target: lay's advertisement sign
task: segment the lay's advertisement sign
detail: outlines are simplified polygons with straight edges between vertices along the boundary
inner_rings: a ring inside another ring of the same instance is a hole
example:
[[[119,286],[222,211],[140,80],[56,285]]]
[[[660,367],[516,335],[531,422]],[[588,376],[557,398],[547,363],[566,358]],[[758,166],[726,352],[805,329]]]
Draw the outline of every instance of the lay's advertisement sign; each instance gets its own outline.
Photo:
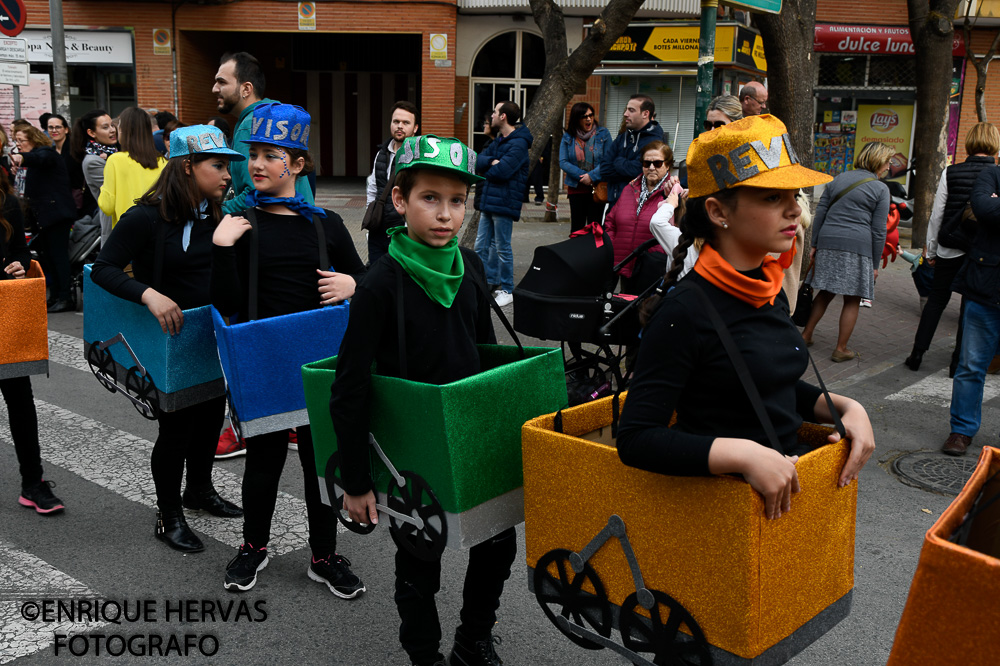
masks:
[[[905,184],[905,171],[910,157],[910,142],[914,107],[910,105],[859,105],[857,113],[857,128],[855,138],[854,155],[858,154],[866,143],[878,141],[896,147],[896,154],[890,163],[890,175],[901,174],[897,177],[892,179]]]

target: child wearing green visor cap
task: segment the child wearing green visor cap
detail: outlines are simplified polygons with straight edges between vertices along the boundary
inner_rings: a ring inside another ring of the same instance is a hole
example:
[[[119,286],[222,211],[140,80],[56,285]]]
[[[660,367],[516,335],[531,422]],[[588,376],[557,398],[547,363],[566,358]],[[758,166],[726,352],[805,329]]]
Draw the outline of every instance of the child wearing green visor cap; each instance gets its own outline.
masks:
[[[456,237],[463,222],[470,185],[483,180],[474,174],[475,154],[457,139],[429,135],[407,138],[397,155],[393,205],[407,223],[390,231],[389,255],[373,264],[352,298],[350,319],[341,347],[330,406],[340,454],[345,509],[357,523],[378,523],[368,457],[371,410],[371,368],[374,361],[379,374],[432,384],[450,383],[481,372],[477,344],[495,343],[489,298],[482,263],[474,251],[459,247]],[[504,584],[516,554],[516,536],[513,527],[470,549],[461,612],[450,664],[500,664],[493,647],[491,633]],[[397,543],[395,599],[401,620],[400,641],[411,662],[420,666],[445,663],[439,647],[442,634],[434,597],[440,588],[441,562],[418,559]],[[403,302],[403,326],[397,320],[399,301]]]

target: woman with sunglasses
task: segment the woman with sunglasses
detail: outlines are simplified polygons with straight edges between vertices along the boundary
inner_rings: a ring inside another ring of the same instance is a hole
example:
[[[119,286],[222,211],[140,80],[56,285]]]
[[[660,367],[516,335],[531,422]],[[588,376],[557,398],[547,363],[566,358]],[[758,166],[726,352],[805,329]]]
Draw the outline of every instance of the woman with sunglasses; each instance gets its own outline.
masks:
[[[661,205],[679,206],[678,193],[674,193],[674,186],[678,183],[677,178],[669,176],[673,163],[673,153],[671,147],[660,141],[653,141],[643,148],[641,159],[642,174],[628,183],[617,201],[605,218],[605,231],[611,240],[616,264],[625,259],[628,254],[653,237],[650,227],[651,218]],[[639,294],[665,273],[667,258],[660,245],[655,245],[647,252],[620,270],[623,291],[630,294]]]
[[[571,233],[580,230],[590,222],[600,219],[603,205],[595,202],[593,198],[593,187],[600,179],[600,162],[606,146],[610,145],[612,139],[609,131],[598,124],[593,107],[585,102],[578,102],[572,107],[567,128],[562,137],[559,156],[560,167],[566,174],[565,180],[567,185],[571,217]]]
[[[706,119],[703,124],[705,131],[709,131],[723,126],[735,121],[743,118],[742,107],[738,98],[731,95],[722,95],[716,97],[711,100],[707,110]]]

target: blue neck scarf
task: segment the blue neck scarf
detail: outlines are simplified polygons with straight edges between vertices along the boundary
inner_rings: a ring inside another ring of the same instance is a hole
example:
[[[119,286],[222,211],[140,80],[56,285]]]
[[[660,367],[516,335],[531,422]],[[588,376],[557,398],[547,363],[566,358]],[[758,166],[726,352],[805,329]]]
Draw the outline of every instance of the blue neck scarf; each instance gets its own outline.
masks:
[[[311,222],[314,214],[322,218],[327,218],[326,211],[321,208],[311,205],[305,201],[302,194],[298,193],[293,197],[275,197],[263,194],[255,189],[246,194],[245,200],[245,204],[249,207],[275,205],[281,205],[303,216]]]

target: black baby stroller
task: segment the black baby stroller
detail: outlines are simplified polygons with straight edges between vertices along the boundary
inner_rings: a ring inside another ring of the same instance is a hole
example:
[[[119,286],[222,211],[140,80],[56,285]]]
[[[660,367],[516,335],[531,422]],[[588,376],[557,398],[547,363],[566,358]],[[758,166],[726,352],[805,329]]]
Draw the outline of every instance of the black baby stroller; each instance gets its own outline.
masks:
[[[572,405],[626,388],[630,372],[622,369],[628,346],[638,345],[640,328],[638,307],[644,295],[615,294],[614,290],[620,269],[644,253],[657,242],[653,238],[637,248],[618,264],[614,266],[614,254],[611,242],[598,225],[591,225],[589,233],[580,234],[559,243],[536,248],[529,270],[513,291],[514,329],[520,333],[544,340],[558,340],[573,353],[566,363],[569,390],[584,394],[570,397]],[[583,348],[585,343],[597,349]]]

